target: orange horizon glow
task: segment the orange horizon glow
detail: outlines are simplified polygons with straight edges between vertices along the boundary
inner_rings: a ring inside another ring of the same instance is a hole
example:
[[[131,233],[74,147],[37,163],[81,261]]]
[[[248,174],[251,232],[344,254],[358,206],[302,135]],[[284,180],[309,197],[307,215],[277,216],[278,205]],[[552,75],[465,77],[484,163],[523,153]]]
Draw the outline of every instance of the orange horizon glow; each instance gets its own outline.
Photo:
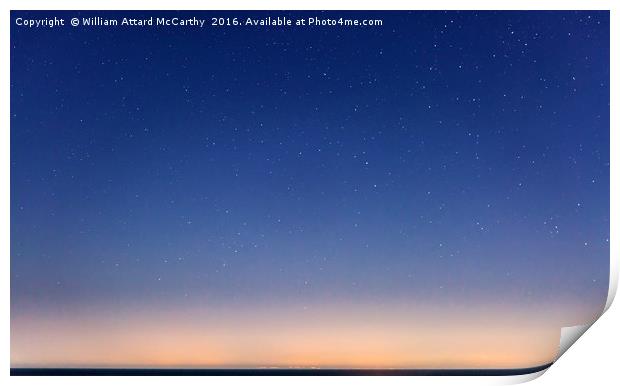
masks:
[[[32,317],[17,317],[12,320],[11,367],[17,367],[230,368],[485,368],[527,368],[549,363],[556,358],[559,341],[559,329],[548,319],[528,316],[518,311],[484,309],[449,311],[422,307],[414,310],[393,305],[375,310],[363,307],[351,308],[247,308],[243,309],[219,308],[199,312],[189,308],[185,309],[112,313],[77,313]]]

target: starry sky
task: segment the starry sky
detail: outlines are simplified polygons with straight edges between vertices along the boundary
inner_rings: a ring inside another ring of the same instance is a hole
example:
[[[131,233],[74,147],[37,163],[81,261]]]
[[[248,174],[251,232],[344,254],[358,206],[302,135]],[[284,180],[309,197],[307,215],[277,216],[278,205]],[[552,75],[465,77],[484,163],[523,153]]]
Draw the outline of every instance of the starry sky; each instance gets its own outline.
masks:
[[[258,366],[452,368],[528,367],[554,360],[561,326],[585,323],[597,317],[606,301],[609,271],[609,12],[36,12],[14,11],[11,18],[191,16],[208,19],[204,27],[134,28],[25,28],[11,24],[11,364],[15,367],[254,367]],[[382,27],[211,27],[210,17],[338,17],[383,19]]]

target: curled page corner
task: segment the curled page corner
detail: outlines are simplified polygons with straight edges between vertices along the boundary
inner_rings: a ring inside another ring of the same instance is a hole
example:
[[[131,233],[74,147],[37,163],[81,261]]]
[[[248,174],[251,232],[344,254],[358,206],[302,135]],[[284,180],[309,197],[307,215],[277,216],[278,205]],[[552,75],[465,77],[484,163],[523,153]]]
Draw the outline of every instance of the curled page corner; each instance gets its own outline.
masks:
[[[549,368],[549,366],[543,369],[533,373],[518,375],[514,375],[506,377],[502,377],[501,381],[495,384],[509,385],[513,385],[526,383],[536,379],[543,375]]]
[[[610,258],[610,279],[607,300],[604,308],[603,313],[607,311],[613,302],[617,293],[619,272],[618,262],[616,259]],[[616,255],[613,252],[611,255],[612,256]]]
[[[560,336],[560,340],[558,354],[556,360],[560,358],[585,332],[591,327],[593,323],[588,324],[563,327],[561,329]]]

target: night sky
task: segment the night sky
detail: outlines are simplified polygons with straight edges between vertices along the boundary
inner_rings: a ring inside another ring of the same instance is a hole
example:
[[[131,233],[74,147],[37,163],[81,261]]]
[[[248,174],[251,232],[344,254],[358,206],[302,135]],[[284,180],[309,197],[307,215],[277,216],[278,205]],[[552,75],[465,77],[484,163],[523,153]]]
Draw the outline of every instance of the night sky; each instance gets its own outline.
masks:
[[[554,360],[561,326],[586,323],[597,317],[606,301],[609,271],[609,12],[224,12],[12,12],[12,18],[159,16],[208,19],[204,27],[87,27],[27,28],[11,24],[11,366],[218,367],[530,367]],[[383,19],[382,27],[211,27],[210,17],[314,16]]]

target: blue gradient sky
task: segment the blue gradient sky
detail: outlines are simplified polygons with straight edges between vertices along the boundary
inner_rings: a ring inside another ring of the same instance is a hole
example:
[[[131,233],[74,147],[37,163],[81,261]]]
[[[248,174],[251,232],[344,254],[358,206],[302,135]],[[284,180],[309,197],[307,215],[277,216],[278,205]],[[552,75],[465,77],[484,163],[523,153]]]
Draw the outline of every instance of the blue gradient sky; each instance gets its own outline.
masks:
[[[12,12],[12,19],[53,17],[196,16],[264,17],[268,16],[381,18],[384,26],[352,28],[103,28],[68,27],[32,29],[11,25],[11,304],[13,365],[227,366],[266,365],[481,367],[531,365],[532,350],[549,360],[559,326],[583,323],[595,317],[606,301],[609,271],[609,16],[607,12],[553,12],[216,12],[148,13],[134,12]],[[121,342],[132,329],[121,334],[109,324],[116,314],[128,326],[144,326],[145,342],[162,335],[229,327],[226,333],[209,335],[186,359],[182,338],[161,343],[166,360],[139,354],[110,360],[122,345],[103,350],[99,340],[78,349],[43,354],[45,344],[95,336],[102,341]],[[415,356],[409,346],[391,347],[383,356],[354,360],[347,351],[327,352],[298,337],[305,331],[293,328],[316,318],[316,336],[344,334],[378,309],[382,313],[365,340],[354,338],[357,353],[404,337],[429,339]],[[253,349],[263,344],[257,331],[238,351],[253,354],[254,361],[232,354],[216,362],[204,348],[227,334],[247,334],[254,322],[274,345],[272,356]],[[543,349],[518,347],[501,357],[502,335],[519,330],[514,321],[535,324],[524,337],[544,335],[550,343]],[[483,352],[470,336],[488,319],[506,327]],[[430,327],[437,323],[463,341],[429,362],[423,355],[442,345],[441,334]],[[292,332],[278,336],[276,319]],[[394,337],[380,334],[393,327]]]

